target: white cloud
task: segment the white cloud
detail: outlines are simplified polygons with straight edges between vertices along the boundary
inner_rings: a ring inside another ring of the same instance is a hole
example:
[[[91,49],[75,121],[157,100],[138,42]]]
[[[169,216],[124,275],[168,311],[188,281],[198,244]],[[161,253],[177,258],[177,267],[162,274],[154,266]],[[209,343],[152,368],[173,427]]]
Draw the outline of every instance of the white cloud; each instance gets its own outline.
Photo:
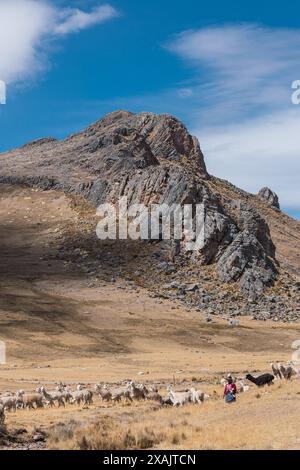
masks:
[[[177,36],[166,47],[189,64],[194,71],[193,87],[189,86],[193,92],[193,107],[190,112],[194,120],[194,131],[198,136],[205,155],[209,171],[217,176],[224,178],[249,191],[256,192],[263,186],[268,185],[278,192],[284,207],[300,209],[300,191],[299,187],[300,161],[300,106],[291,105],[292,82],[300,78],[300,30],[279,28],[267,28],[251,24],[208,27],[195,31],[186,31]]]
[[[233,119],[244,115],[248,116],[250,112],[260,112],[289,105],[291,93],[290,88],[293,81],[299,78],[300,62],[300,30],[296,30],[280,28],[266,28],[251,24],[245,25],[210,27],[195,31],[186,31],[177,36],[167,45],[168,49],[186,61],[195,69],[194,90],[198,97],[198,103],[208,108],[208,118],[215,123],[223,121],[226,117]]]
[[[25,77],[31,76],[33,72],[40,70],[43,60],[39,55],[37,49],[43,36],[53,21],[54,11],[49,5],[43,2],[39,3],[29,0],[11,0],[8,2],[1,0],[0,6],[0,79],[8,83],[14,81],[18,81]]]
[[[63,12],[63,20],[61,23],[57,24],[54,30],[55,34],[60,34],[62,35],[80,31],[81,30],[94,25],[102,23],[118,15],[116,9],[109,5],[102,5],[96,8],[95,8],[89,13],[84,12],[78,9],[69,9]]]
[[[49,0],[0,0],[0,79],[8,83],[18,82],[30,79],[47,66],[47,50],[49,42],[60,37],[109,20],[118,14],[116,10],[109,5],[102,5],[87,13],[77,9],[59,9]]]

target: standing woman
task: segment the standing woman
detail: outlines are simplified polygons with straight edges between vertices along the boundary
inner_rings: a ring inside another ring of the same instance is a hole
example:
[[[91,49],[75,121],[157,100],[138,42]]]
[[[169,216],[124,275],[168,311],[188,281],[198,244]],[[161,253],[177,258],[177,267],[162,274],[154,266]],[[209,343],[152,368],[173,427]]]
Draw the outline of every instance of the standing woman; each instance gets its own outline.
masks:
[[[228,373],[227,378],[227,383],[225,386],[223,397],[225,399],[225,403],[231,403],[236,401],[236,397],[237,391],[236,385],[233,381],[232,375]]]

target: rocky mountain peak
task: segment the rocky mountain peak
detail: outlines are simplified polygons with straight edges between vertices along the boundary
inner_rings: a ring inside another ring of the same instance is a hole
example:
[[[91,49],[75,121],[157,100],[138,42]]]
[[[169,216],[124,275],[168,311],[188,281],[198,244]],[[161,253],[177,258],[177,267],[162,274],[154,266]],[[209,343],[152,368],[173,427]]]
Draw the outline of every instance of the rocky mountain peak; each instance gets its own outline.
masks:
[[[196,137],[191,136],[185,126],[177,119],[170,115],[157,115],[153,113],[146,113],[134,114],[123,110],[119,110],[109,114],[76,136],[72,136],[70,140],[79,136],[90,144],[86,147],[96,151],[108,146],[111,144],[115,146],[124,144],[128,146],[130,143],[138,141],[142,149],[151,152],[152,158],[150,163],[155,164],[166,161],[189,164],[195,167],[204,174],[206,173],[206,168],[203,155],[200,148],[200,145]]]

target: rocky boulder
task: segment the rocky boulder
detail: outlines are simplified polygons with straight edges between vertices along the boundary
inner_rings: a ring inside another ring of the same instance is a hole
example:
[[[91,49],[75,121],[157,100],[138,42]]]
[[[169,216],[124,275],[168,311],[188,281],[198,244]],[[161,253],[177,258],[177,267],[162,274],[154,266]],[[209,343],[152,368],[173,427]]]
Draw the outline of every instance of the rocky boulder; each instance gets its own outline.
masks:
[[[275,208],[280,209],[279,199],[276,193],[271,190],[271,189],[267,187],[263,187],[259,192],[258,195],[261,199],[265,201],[271,206]]]

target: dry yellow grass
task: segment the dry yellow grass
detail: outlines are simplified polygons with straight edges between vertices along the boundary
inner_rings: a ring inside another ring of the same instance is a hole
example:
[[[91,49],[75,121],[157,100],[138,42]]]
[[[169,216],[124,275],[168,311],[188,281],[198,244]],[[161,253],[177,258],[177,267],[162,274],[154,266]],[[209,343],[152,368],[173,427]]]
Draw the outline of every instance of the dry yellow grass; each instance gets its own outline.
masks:
[[[145,409],[144,405],[135,407],[132,412],[116,411],[111,415],[98,415],[92,423],[78,423],[74,421],[56,426],[51,430],[48,444],[50,449],[105,449],[109,450],[122,449],[198,449],[205,450],[228,449],[300,449],[300,440],[299,436],[300,428],[299,418],[300,414],[300,382],[275,384],[272,389],[264,389],[258,393],[256,389],[239,396],[237,403],[227,406],[221,399],[211,400],[200,406],[190,405],[180,408]]]

